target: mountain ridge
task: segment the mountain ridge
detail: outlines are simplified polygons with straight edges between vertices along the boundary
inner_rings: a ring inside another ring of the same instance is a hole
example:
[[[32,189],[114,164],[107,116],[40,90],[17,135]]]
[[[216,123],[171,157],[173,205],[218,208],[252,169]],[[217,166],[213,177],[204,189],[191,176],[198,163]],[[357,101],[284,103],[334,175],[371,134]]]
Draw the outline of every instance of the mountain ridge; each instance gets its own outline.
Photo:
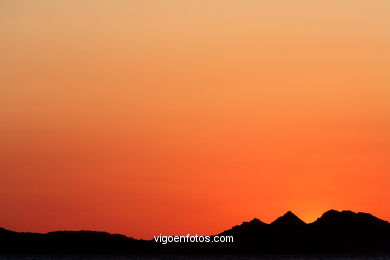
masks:
[[[256,253],[313,252],[361,252],[385,252],[390,254],[390,223],[368,213],[348,211],[328,210],[312,223],[306,223],[290,211],[268,224],[257,218],[242,223],[210,237],[221,236],[230,236],[234,237],[234,243],[173,243],[164,245],[153,240],[142,240],[119,234],[112,234],[107,232],[83,230],[79,231],[56,231],[45,233],[30,233],[16,232],[0,227],[0,253],[91,253],[95,254],[128,253],[144,254],[153,253],[188,253],[211,252],[227,253],[234,252]]]
[[[294,212],[288,211],[283,216],[279,217],[271,223],[271,225],[284,226],[297,226],[307,224],[293,213]]]

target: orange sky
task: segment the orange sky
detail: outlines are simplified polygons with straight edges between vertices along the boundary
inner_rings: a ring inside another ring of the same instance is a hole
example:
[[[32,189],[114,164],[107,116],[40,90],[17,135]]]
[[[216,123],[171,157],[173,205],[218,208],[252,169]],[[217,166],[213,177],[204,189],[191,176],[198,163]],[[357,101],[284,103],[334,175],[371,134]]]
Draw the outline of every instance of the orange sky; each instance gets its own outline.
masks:
[[[18,231],[45,232],[55,230],[103,230],[144,238],[162,234],[214,234],[253,217],[269,222],[289,209],[307,221],[311,221],[330,208],[370,212],[390,221],[390,2],[386,0],[296,1],[169,0],[165,1],[85,0],[31,1],[1,0],[0,8],[0,226]]]

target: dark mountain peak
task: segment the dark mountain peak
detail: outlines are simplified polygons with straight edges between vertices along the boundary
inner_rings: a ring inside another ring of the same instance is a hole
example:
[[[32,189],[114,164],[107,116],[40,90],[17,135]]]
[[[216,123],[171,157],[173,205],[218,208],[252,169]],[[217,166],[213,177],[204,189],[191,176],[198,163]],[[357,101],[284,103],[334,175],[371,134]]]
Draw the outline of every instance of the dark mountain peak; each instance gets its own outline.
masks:
[[[288,211],[282,216],[287,217],[297,217],[292,211]]]
[[[303,221],[292,212],[290,211],[288,211],[282,216],[278,218],[270,224],[272,225],[295,226],[307,224]]]
[[[232,229],[237,228],[257,228],[257,227],[266,225],[268,225],[257,218],[253,218],[250,222],[244,221],[241,225],[237,225]]]
[[[343,217],[352,217],[357,215],[358,214],[350,210],[336,211],[338,210],[331,209],[322,214],[322,216],[318,219],[325,218]]]
[[[341,212],[333,209],[329,210],[325,212],[318,218],[317,217],[317,221],[321,219],[328,219],[337,217],[341,215]],[[346,212],[348,211],[343,211]]]
[[[336,211],[338,210],[330,210],[326,212],[312,224],[319,225],[323,225],[337,227],[335,226],[346,227],[356,227],[363,228],[367,226],[380,225],[387,225],[388,222],[380,219],[368,213],[359,212],[357,213],[350,210]]]
[[[252,220],[247,223],[249,223],[256,224],[254,225],[258,224],[262,225],[260,224],[266,224],[257,218],[253,218]]]
[[[238,225],[235,226],[230,229],[223,232],[219,235],[233,235],[246,234],[244,235],[253,234],[259,232],[260,230],[264,230],[268,224],[267,224],[256,218],[254,218],[250,221],[244,221],[242,224]]]
[[[355,216],[358,214],[350,210],[336,211],[338,210],[331,209],[322,214],[320,218],[316,219],[321,221],[335,219],[356,217]]]
[[[327,211],[322,214],[322,216],[327,215],[333,215],[338,214],[341,212],[333,209],[331,209]]]

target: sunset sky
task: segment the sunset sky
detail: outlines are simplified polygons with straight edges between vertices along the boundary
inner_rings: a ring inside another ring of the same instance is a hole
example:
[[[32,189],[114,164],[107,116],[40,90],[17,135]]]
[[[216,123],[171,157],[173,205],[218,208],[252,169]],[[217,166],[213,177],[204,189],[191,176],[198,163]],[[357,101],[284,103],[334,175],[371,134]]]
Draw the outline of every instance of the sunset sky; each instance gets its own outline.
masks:
[[[56,230],[102,230],[142,238],[163,234],[215,234],[254,217],[269,223],[289,209],[309,223],[328,209],[364,211],[390,221],[390,0],[297,1],[213,0],[40,0],[36,1],[0,0],[0,227],[18,231],[45,232]]]

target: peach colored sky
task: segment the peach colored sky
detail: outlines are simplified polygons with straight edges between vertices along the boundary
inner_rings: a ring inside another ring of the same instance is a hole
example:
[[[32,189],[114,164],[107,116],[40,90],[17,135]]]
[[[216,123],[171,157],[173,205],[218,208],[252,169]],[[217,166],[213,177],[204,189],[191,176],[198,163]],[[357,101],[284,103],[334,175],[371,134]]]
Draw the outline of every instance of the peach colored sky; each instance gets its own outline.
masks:
[[[18,231],[44,232],[61,229],[90,229],[121,233],[141,238],[150,238],[156,234],[214,234],[253,217],[269,222],[289,209],[308,221],[312,221],[324,211],[331,208],[370,212],[390,221],[390,2],[385,0],[347,1],[234,1],[230,0],[192,1],[61,0],[21,1],[1,0],[0,8],[0,226]]]

